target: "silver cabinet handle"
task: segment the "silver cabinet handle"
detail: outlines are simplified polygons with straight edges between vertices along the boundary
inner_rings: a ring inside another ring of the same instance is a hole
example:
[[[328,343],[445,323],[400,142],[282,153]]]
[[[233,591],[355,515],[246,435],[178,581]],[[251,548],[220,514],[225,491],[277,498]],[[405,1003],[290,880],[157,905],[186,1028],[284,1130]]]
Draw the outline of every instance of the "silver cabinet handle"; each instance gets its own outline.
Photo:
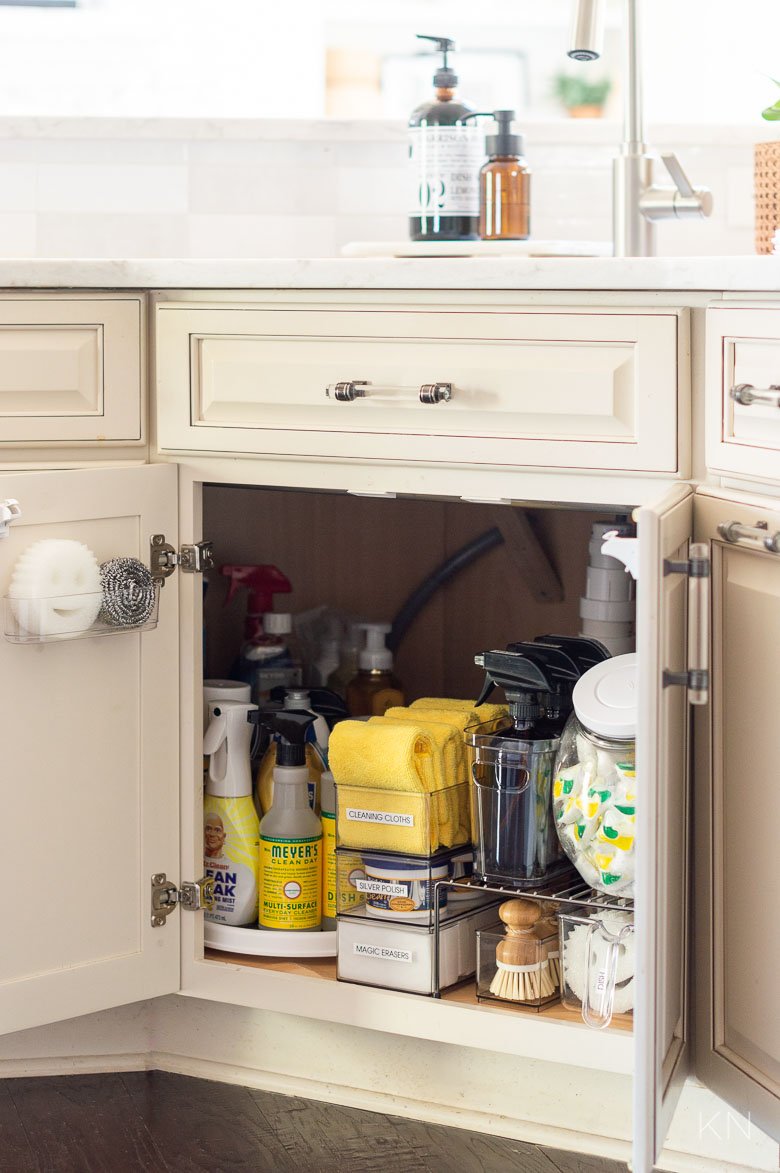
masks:
[[[726,523],[720,523],[717,528],[720,536],[726,541],[732,544],[741,544],[756,549],[764,549],[775,554],[780,554],[780,532],[769,534],[766,524],[758,524],[754,526],[749,526],[733,521]]]
[[[750,384],[739,384],[730,389],[730,398],[741,405],[748,406],[754,403],[780,408],[780,385],[772,385],[768,388],[757,388]]]
[[[690,543],[689,558],[684,561],[664,560],[663,574],[685,574],[688,578],[688,628],[687,669],[683,671],[664,669],[662,676],[663,687],[682,686],[687,689],[688,704],[703,705],[707,703],[709,684],[709,628],[710,562],[708,543]]]
[[[448,382],[426,383],[417,388],[382,386],[374,386],[367,380],[350,380],[327,385],[325,395],[339,402],[352,402],[360,398],[383,399],[393,397],[399,393],[414,394],[423,405],[433,405],[451,401],[453,394],[453,385]]]

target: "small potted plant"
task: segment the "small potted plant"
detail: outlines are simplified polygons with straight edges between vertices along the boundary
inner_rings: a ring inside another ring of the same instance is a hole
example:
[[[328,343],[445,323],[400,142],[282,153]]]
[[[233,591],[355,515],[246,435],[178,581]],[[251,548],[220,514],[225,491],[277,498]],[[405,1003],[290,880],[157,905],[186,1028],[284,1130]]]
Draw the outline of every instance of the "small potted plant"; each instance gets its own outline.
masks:
[[[754,177],[756,218],[755,225],[755,251],[760,254],[768,254],[774,252],[774,236],[780,226],[780,141],[770,140],[756,144],[754,155]],[[780,99],[762,111],[762,117],[769,122],[780,121]]]
[[[578,76],[566,73],[560,73],[554,77],[554,93],[571,117],[597,118],[602,116],[604,104],[611,88],[611,81],[605,77],[591,82]]]

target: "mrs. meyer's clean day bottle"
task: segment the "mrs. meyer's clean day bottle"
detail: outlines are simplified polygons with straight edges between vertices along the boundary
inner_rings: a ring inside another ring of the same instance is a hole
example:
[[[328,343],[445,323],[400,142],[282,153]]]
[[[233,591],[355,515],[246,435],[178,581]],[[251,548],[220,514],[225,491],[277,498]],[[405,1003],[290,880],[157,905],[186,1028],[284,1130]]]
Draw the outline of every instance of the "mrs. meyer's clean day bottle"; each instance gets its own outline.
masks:
[[[410,238],[415,241],[451,241],[479,239],[479,171],[484,159],[482,136],[475,119],[467,117],[476,112],[474,107],[458,100],[455,93],[458,78],[447,62],[455,43],[447,38],[417,34],[418,38],[433,41],[444,58],[433,79],[435,97],[414,109],[409,121],[412,209],[410,217]]]

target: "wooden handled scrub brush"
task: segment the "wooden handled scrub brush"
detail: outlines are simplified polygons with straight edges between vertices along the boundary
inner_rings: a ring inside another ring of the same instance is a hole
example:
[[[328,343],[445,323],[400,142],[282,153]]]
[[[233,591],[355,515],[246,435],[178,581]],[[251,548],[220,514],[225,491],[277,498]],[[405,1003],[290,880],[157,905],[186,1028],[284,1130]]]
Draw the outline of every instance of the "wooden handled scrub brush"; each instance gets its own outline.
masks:
[[[496,974],[489,988],[491,994],[498,999],[537,1005],[554,997],[557,993],[557,988],[552,974],[545,944],[541,941],[536,931],[537,922],[542,918],[542,911],[538,904],[528,899],[518,898],[504,902],[497,912],[505,926],[506,936],[496,947]]]

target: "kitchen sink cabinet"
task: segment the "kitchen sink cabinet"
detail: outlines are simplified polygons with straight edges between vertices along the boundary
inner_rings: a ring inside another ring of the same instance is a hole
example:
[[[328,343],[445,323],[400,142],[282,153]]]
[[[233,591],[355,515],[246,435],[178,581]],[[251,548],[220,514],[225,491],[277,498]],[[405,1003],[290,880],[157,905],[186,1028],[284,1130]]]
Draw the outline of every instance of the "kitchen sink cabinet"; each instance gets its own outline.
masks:
[[[637,508],[639,563],[637,638],[640,668],[637,1004],[633,1033],[616,1030],[596,1034],[566,1015],[525,1015],[454,996],[436,1000],[337,983],[328,965],[252,964],[204,949],[202,914],[182,908],[151,925],[151,877],[164,872],[177,886],[199,878],[202,861],[202,578],[179,570],[163,589],[157,629],[32,647],[0,643],[0,674],[8,723],[6,742],[12,824],[26,828],[6,849],[6,868],[16,876],[29,872],[33,841],[36,872],[25,884],[29,898],[8,908],[7,934],[16,946],[0,962],[0,1022],[6,1032],[168,992],[450,1043],[634,1076],[635,1173],[651,1173],[696,1045],[695,1070],[769,1133],[778,1133],[777,1041],[764,1024],[774,1020],[773,965],[763,966],[774,921],[770,905],[773,729],[768,717],[780,704],[780,680],[770,670],[750,671],[774,630],[780,558],[754,535],[780,533],[780,518],[771,499],[673,482],[684,465],[679,459],[658,482],[641,466],[622,470],[610,501],[604,477],[592,497],[579,485],[582,507]],[[336,462],[307,453],[257,455],[198,441],[190,458],[164,448],[174,376],[183,403],[193,404],[189,363],[174,374],[169,351],[155,360],[164,377],[157,447],[167,463],[135,467],[0,475],[0,496],[20,499],[24,513],[0,547],[0,584],[5,595],[15,554],[37,536],[76,536],[104,555],[128,553],[147,559],[149,535],[162,532],[174,544],[219,538],[203,528],[204,502],[218,490],[221,511],[234,508],[240,526],[254,525],[237,494],[262,487],[270,509],[275,495],[303,489],[313,518],[321,495],[372,492],[364,470],[374,457],[355,436]],[[422,512],[484,497],[479,471],[452,460],[443,437],[444,469],[430,480],[420,471],[416,495]],[[380,506],[393,508],[393,485],[408,493],[404,443],[389,427]],[[527,502],[524,468],[495,469],[493,507]],[[712,648],[709,704],[689,706],[704,681],[678,675],[705,668]],[[534,504],[559,511],[558,475],[550,473]],[[579,593],[585,571],[583,549],[565,570],[565,587]],[[394,555],[400,562],[423,557],[425,526]],[[746,772],[740,733],[730,723],[736,709],[752,744]],[[355,590],[370,589],[371,567],[352,565]],[[712,556],[711,599],[707,604],[701,567]],[[750,851],[753,884],[734,884]],[[690,810],[689,760],[697,770],[695,806]],[[640,493],[629,497],[632,475],[644,481]],[[763,960],[756,969],[740,964],[743,955]],[[696,879],[691,901],[690,838]],[[694,981],[689,956],[696,940]]]

